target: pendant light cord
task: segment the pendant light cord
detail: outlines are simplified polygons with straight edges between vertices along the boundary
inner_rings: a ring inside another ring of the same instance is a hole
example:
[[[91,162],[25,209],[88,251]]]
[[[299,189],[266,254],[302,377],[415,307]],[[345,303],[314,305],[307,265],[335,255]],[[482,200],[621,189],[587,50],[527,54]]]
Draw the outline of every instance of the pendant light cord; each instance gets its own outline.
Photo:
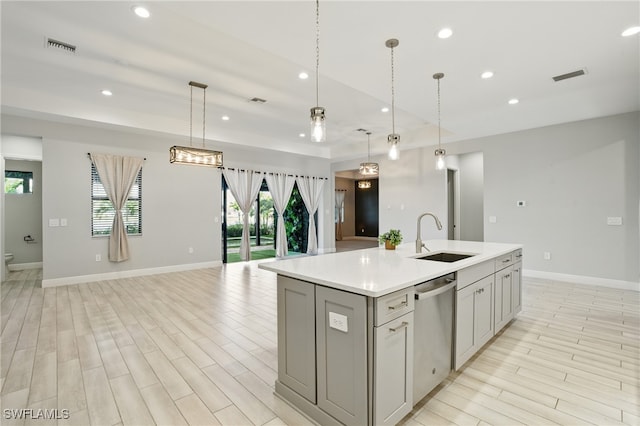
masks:
[[[316,0],[316,107],[320,106],[319,105],[319,68],[320,54],[319,41],[320,36],[319,13],[319,0]]]
[[[395,134],[395,100],[394,77],[394,49],[395,48],[391,47],[391,85],[392,103],[391,108],[392,106],[392,133]]]
[[[205,121],[206,115],[206,86],[203,90],[203,136],[202,145],[204,149],[205,147],[205,125],[206,119]]]
[[[438,143],[438,148],[441,149],[441,111],[440,90],[440,79],[437,79],[437,90],[438,110],[438,139],[439,145]]]
[[[193,117],[193,86],[190,85],[190,132],[190,136],[189,143],[190,141],[190,146],[192,146],[192,137]]]
[[[368,142],[368,153],[367,162],[370,163],[370,136],[371,132],[367,132]]]

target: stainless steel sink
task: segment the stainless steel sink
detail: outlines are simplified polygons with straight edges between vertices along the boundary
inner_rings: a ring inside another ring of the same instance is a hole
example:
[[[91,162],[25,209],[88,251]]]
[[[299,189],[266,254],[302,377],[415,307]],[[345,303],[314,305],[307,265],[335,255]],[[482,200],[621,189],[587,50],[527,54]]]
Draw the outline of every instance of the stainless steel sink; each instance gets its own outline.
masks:
[[[453,253],[447,252],[441,252],[418,257],[414,259],[435,261],[444,262],[454,262],[468,258],[474,256],[474,254]]]

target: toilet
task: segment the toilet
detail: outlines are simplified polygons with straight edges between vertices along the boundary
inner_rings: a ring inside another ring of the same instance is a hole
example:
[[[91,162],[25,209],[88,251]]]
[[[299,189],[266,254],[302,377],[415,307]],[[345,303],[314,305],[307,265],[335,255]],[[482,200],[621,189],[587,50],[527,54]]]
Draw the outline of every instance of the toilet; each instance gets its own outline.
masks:
[[[5,257],[5,275],[6,277],[9,271],[8,266],[8,265],[13,259],[14,257],[12,253],[5,253],[4,257]]]

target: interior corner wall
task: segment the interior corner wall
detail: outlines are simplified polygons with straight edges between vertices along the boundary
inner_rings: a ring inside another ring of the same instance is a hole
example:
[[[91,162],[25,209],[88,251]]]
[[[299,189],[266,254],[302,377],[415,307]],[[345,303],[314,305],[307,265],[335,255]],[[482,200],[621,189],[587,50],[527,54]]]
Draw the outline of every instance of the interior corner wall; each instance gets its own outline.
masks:
[[[465,153],[458,156],[459,192],[459,208],[460,212],[459,217],[460,235],[459,239],[470,241],[484,241],[484,165],[482,152]]]
[[[221,170],[212,168],[170,164],[168,158],[169,146],[184,144],[184,137],[111,126],[101,126],[63,123],[40,119],[2,115],[3,130],[18,135],[38,135],[42,137],[43,213],[43,280],[64,280],[68,278],[146,270],[221,262],[221,216],[222,212]],[[104,237],[91,237],[90,177],[91,163],[87,155],[90,151],[147,158],[143,166],[142,236],[129,236],[131,259],[118,263],[108,262],[108,239]],[[253,148],[249,149],[235,145],[215,142],[215,147],[224,151],[225,166],[256,170],[328,177],[329,160]],[[333,185],[326,185],[318,214],[319,244],[333,244]],[[48,227],[48,220],[67,218],[67,226]],[[101,254],[101,261],[96,261],[96,254]]]
[[[640,282],[640,229],[639,225],[640,185],[640,135],[639,126],[640,112],[629,113],[470,140],[451,145],[451,152],[483,151],[484,161],[484,219],[485,241],[522,243],[524,247],[524,270],[597,278],[635,283]],[[622,217],[622,226],[606,225],[609,217]],[[543,258],[545,251],[551,254],[550,261]],[[525,201],[525,207],[517,207],[517,201]],[[489,216],[496,216],[495,224],[488,221]]]

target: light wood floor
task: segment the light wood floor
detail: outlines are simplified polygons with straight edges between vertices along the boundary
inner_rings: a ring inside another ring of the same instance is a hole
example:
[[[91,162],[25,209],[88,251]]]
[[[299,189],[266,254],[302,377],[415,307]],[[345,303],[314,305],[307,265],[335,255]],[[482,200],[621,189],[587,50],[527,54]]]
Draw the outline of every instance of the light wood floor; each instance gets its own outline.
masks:
[[[57,409],[57,424],[101,425],[193,424],[198,425],[304,425],[310,422],[272,394],[277,372],[275,275],[252,264],[234,264],[219,268],[44,289],[40,287],[41,271],[13,271],[1,288],[1,344],[2,424],[56,424],[42,419],[14,420],[7,409],[32,408],[31,417],[38,416],[38,409]],[[431,393],[402,421],[407,425],[459,424],[463,425],[566,424],[640,424],[639,379],[639,293],[539,280],[524,280],[523,313],[462,369]]]

